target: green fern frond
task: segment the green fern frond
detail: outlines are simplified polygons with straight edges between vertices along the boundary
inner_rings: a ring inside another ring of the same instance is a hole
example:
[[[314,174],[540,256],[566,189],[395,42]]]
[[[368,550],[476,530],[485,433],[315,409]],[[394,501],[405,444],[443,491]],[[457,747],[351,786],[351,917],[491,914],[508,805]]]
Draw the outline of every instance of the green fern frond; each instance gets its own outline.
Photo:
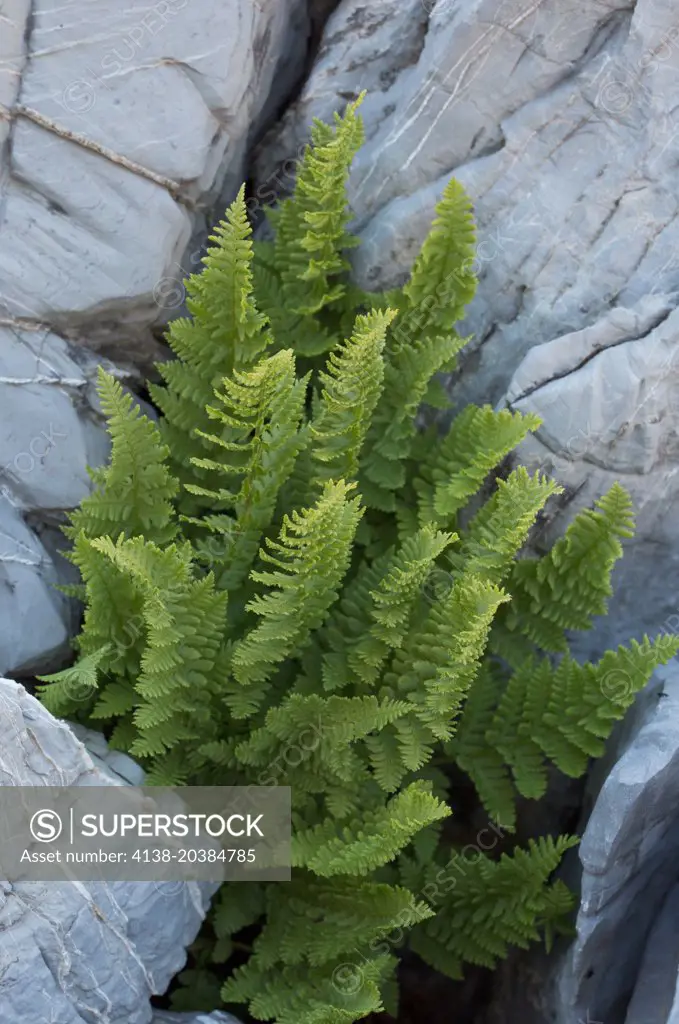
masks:
[[[312,129],[312,145],[306,150],[298,172],[294,195],[282,203],[273,220],[276,229],[275,246],[276,265],[279,269],[285,305],[292,312],[311,315],[342,298],[346,289],[340,276],[350,268],[343,251],[357,243],[347,230],[350,217],[347,207],[346,183],[351,162],[364,139],[362,121],[357,112],[362,96],[357,101],[348,105],[343,118],[336,114],[334,130],[316,120]]]
[[[407,476],[406,463],[411,456],[417,430],[415,419],[418,408],[426,396],[432,376],[444,368],[467,341],[452,332],[444,336],[431,337],[424,335],[413,338],[408,346],[387,352],[384,387],[368,433],[362,463],[361,487],[368,505],[378,510],[393,512],[396,506],[396,492],[405,486]]]
[[[446,752],[472,780],[482,804],[491,819],[498,822],[508,831],[513,831],[516,823],[515,792],[508,770],[501,753],[487,740],[487,733],[492,724],[494,714],[503,691],[505,681],[498,667],[489,661],[485,661],[479,670],[460,717],[455,734],[445,745]]]
[[[590,630],[592,616],[606,614],[607,598],[612,594],[611,573],[623,551],[621,541],[634,535],[634,519],[630,496],[617,482],[595,505],[597,510],[583,509],[575,518],[564,534],[542,558],[521,560],[513,566],[509,583],[514,599],[512,609],[507,617],[506,626],[511,631],[519,630],[544,651],[563,652],[568,650],[564,630]]]
[[[402,648],[396,652],[391,671],[384,680],[392,683],[399,695],[407,696],[414,706],[414,713],[437,740],[447,740],[452,734],[459,710],[479,668],[493,617],[501,604],[509,600],[509,595],[493,584],[469,574],[456,581],[445,599],[435,602],[425,621],[409,634]]]
[[[387,329],[395,313],[388,310],[357,317],[353,334],[350,339],[331,352],[328,358],[326,370],[319,374],[321,393],[311,424],[312,447],[309,454],[316,461],[314,476],[319,485],[329,479],[354,480],[357,474],[360,454],[382,388],[384,371],[382,355]]]
[[[325,689],[339,689],[351,684],[371,688],[382,671],[391,652],[401,647],[413,615],[422,602],[423,589],[438,557],[456,539],[456,535],[442,533],[426,527],[409,537],[398,550],[390,550],[359,573],[354,581],[345,589],[343,598],[319,639],[329,649],[323,656],[322,671]]]
[[[205,447],[197,431],[209,431],[210,423],[207,408],[213,401],[213,392],[223,378],[253,365],[272,342],[265,317],[256,307],[253,290],[251,227],[248,222],[243,187],[210,238],[212,243],[203,259],[205,267],[202,273],[191,275],[186,283],[188,297],[186,303],[192,318],[179,318],[170,323],[167,342],[177,358],[173,361],[159,364],[158,369],[165,386],[150,385],[151,396],[163,413],[161,424],[162,434],[172,453],[173,469],[180,481],[200,484],[203,477],[190,460],[205,454]],[[200,503],[187,503],[186,508],[200,507]]]
[[[93,473],[94,490],[69,516],[69,525],[64,531],[69,538],[108,536],[115,540],[120,536],[145,536],[159,543],[168,543],[175,538],[178,528],[172,502],[178,491],[178,486],[168,470],[169,448],[162,443],[159,429],[147,416],[143,415],[130,394],[126,393],[118,381],[99,366],[97,388],[112,444],[109,464]]]
[[[540,426],[541,419],[533,414],[524,415],[503,410],[495,413],[490,406],[477,407],[468,405],[453,421],[445,438],[433,449],[414,484],[418,493],[421,522],[431,521],[444,526],[453,522],[457,513],[478,491],[488,475],[524,438],[528,433]]]
[[[484,673],[481,687],[476,684],[464,709],[457,732],[447,748],[460,767],[469,774],[489,815],[512,828],[515,820],[514,801],[507,768],[511,768],[517,790],[524,796],[536,799],[544,794],[547,780],[545,766],[546,758],[565,774],[576,778],[585,773],[590,758],[603,755],[605,741],[657,667],[673,658],[679,649],[679,638],[663,635],[651,641],[646,638],[606,653],[598,663],[581,665],[566,655],[555,668],[549,659],[530,658],[506,679],[498,669]]]
[[[275,568],[271,570],[251,572],[251,580],[272,588],[268,594],[255,596],[247,605],[248,610],[260,618],[260,623],[234,644],[233,669],[236,681],[243,689],[267,682],[280,663],[303,648],[312,631],[322,625],[332,604],[337,597],[340,585],[348,568],[352,541],[362,513],[359,497],[349,497],[351,486],[339,481],[327,483],[317,502],[310,508],[285,516],[278,541],[267,539],[265,548],[260,550],[260,559]],[[238,699],[238,690],[233,696],[232,706],[234,714],[248,713],[249,700],[259,701],[263,693],[260,687],[255,694],[244,694],[245,706]]]
[[[338,828],[332,820],[296,834],[293,838],[292,851],[293,865],[307,868],[322,877],[331,877],[335,875],[352,874],[363,876],[392,860],[423,827],[450,815],[450,810],[430,793],[426,783],[413,782],[388,802],[385,807],[365,816],[360,825]]]
[[[99,679],[101,662],[110,652],[110,645],[104,645],[99,649],[80,659],[72,666],[53,674],[37,676],[38,680],[49,685],[37,686],[36,691],[46,708],[57,717],[65,717],[79,710],[87,703],[91,703],[98,692],[100,684]]]
[[[528,849],[516,849],[511,856],[504,854],[495,862],[480,853],[476,859],[454,856],[439,875],[431,890],[437,894],[436,905],[439,912],[432,918],[413,929],[411,945],[431,966],[453,978],[461,978],[464,961],[490,968],[507,956],[510,946],[525,948],[540,937],[540,928],[547,918],[552,922],[557,908],[562,914],[571,909],[574,900],[565,900],[563,886],[558,884],[558,903],[548,880],[567,850],[577,844],[577,837],[561,836],[555,841],[550,838],[528,841]]]
[[[460,549],[448,557],[454,569],[464,568],[467,572],[482,575],[498,583],[504,580],[513,567],[515,557],[525,543],[538,514],[549,498],[562,490],[553,481],[543,477],[537,472],[531,477],[525,467],[519,466],[506,480],[498,479],[496,490],[493,495],[474,516],[465,531]]]
[[[470,199],[461,184],[453,178],[446,185],[442,198],[436,207],[436,215],[427,238],[413,266],[410,277],[403,290],[408,305],[400,325],[407,331],[413,325],[421,332],[434,336],[447,334],[465,314],[465,308],[473,299],[476,289],[476,276],[473,270],[476,241],[476,233]]]
[[[374,955],[367,951],[352,952],[347,959],[313,968],[308,965],[278,967],[274,974],[268,969],[260,966],[255,956],[243,967],[237,968],[222,990],[222,998],[229,1003],[247,1003],[251,1014],[258,1020],[276,1020],[278,1024],[349,1024],[384,1009],[380,989],[386,978],[393,974],[397,959],[387,954]]]
[[[254,947],[255,958],[262,967],[272,967],[279,962],[292,965],[304,963],[317,966],[334,961],[340,956],[384,937],[398,928],[408,928],[432,916],[432,911],[425,902],[419,901],[406,889],[353,878],[339,877],[331,882],[309,876],[287,886],[282,899],[271,900],[267,923]]]
[[[172,747],[191,741],[205,740],[215,725],[211,711],[211,698],[217,691],[218,682],[213,676],[221,648],[226,608],[226,595],[215,592],[212,575],[194,580],[190,545],[172,545],[163,550],[141,538],[112,542],[108,537],[91,541],[93,547],[112,562],[118,570],[129,578],[142,599],[142,612],[147,632],[147,645],[141,658],[139,675],[134,684],[139,699],[132,718],[139,733],[131,746],[131,753],[142,758],[165,758]]]
[[[212,508],[228,510],[228,515],[215,514],[182,518],[197,528],[196,550],[209,564],[219,568],[219,587],[233,591],[248,575],[265,532],[272,524],[280,492],[292,471],[296,460],[306,441],[302,426],[308,377],[298,380],[295,374],[295,360],[291,350],[283,350],[263,360],[252,371],[234,372],[233,379],[225,378],[214,397],[220,404],[208,406],[206,410],[211,419],[229,430],[229,441],[216,432],[197,431],[211,453],[211,458],[192,458],[192,464],[210,473],[216,489],[186,484],[189,491],[212,499]],[[212,535],[208,542],[200,540],[200,532],[207,529]]]

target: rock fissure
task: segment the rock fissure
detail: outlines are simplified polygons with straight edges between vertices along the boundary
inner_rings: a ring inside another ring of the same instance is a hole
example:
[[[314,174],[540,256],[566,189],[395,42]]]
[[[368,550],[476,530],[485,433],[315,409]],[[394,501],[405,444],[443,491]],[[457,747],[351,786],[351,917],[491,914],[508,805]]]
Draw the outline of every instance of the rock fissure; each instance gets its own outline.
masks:
[[[665,323],[674,310],[668,309],[657,316],[646,331],[641,335],[625,337],[610,343],[603,343],[576,364],[569,368],[539,382],[512,398],[511,405],[513,406],[546,387],[558,381],[576,373],[595,359],[603,352],[607,352],[620,346],[645,339],[658,327]]]
[[[181,184],[117,153],[109,148],[88,138],[81,133],[70,130],[32,108],[21,104],[16,104],[10,116],[15,117],[23,117],[54,135],[81,147],[134,174],[146,179],[163,188],[178,202],[191,208],[194,201],[183,195]]]
[[[0,146],[0,235],[2,231],[5,218],[9,184],[12,173],[13,139],[15,120],[11,115],[10,109],[5,107],[0,102],[0,119],[8,122],[7,134],[3,146]],[[17,80],[16,89],[12,98],[15,105],[20,102],[24,72],[30,56],[30,45],[35,22],[35,11],[37,0],[29,0],[29,6],[25,19],[22,36],[22,54],[18,57]]]

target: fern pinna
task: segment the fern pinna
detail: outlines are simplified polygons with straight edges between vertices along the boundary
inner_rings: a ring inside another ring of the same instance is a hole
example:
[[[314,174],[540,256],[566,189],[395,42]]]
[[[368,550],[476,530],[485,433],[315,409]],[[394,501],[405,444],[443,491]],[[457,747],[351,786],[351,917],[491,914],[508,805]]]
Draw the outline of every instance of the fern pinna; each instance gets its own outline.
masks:
[[[611,571],[633,526],[629,497],[617,484],[541,558],[517,556],[556,484],[521,467],[495,481],[488,500],[472,502],[490,475],[539,420],[531,415],[471,407],[459,411],[443,436],[415,429],[420,404],[445,405],[439,372],[450,371],[465,340],[454,330],[474,292],[474,228],[469,200],[456,180],[446,186],[432,229],[404,287],[384,294],[364,294],[350,281],[347,250],[353,245],[344,183],[363,134],[356,102],[331,126],[316,123],[292,194],[272,214],[275,242],[252,242],[242,189],[212,239],[203,272],[188,281],[190,317],[172,322],[167,338],[176,358],[162,365],[151,393],[162,415],[156,424],[143,416],[118,383],[102,371],[99,386],[113,444],[109,465],[93,472],[93,492],[70,517],[71,558],[81,572],[85,614],[75,666],[45,680],[41,698],[57,715],[83,713],[70,699],[76,680],[93,693],[86,720],[105,724],[113,744],[134,754],[156,784],[277,784],[293,787],[294,877],[290,884],[226,885],[217,900],[177,1005],[211,1001],[242,930],[254,936],[248,961],[231,972],[221,994],[227,1003],[247,1003],[252,1016],[285,1024],[348,1024],[395,1003],[396,952],[403,941],[439,970],[458,978],[464,961],[491,966],[507,952],[559,927],[571,897],[552,874],[572,838],[547,838],[460,864],[443,822],[451,813],[455,772],[467,773],[489,818],[508,836],[515,827],[517,796],[537,800],[545,791],[549,766],[579,776],[657,665],[675,656],[679,641],[666,635],[609,651],[595,664],[578,664],[568,654],[567,631],[586,629],[606,608]],[[604,680],[613,672],[629,681],[614,698]]]

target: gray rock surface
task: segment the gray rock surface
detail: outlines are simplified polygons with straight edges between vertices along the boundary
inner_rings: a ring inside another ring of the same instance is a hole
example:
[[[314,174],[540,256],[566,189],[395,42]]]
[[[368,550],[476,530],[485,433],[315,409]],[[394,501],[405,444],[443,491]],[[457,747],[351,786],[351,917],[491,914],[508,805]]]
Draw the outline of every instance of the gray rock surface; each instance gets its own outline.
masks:
[[[76,505],[88,491],[87,465],[100,465],[108,451],[93,384],[97,361],[87,349],[110,353],[123,380],[165,353],[153,333],[184,301],[183,276],[200,268],[201,242],[214,205],[223,206],[243,178],[249,140],[294,85],[306,54],[308,17],[305,0],[160,0],[156,3],[79,0],[62,6],[46,0],[5,0],[0,6],[0,622],[0,672],[23,675],[47,670],[63,657],[74,624],[71,606],[52,587],[69,572],[58,552],[61,512]]]
[[[306,48],[306,7],[302,0],[224,0],[165,0],[151,5],[135,0],[122,7],[113,0],[77,0],[66,8],[44,0],[4,0],[0,60],[10,72],[0,79],[0,316],[45,320],[89,344],[114,345],[116,354],[140,359],[140,344],[154,349],[149,329],[162,319],[163,310],[176,305],[177,286],[191,236],[222,191],[240,183],[249,136],[270,110],[271,84],[276,80],[275,104],[281,102],[297,77]]]
[[[665,900],[649,936],[639,972],[639,977],[625,1019],[625,1024],[650,1024],[651,1021],[666,1024],[675,1001],[675,991],[677,984],[677,966],[679,962],[679,930],[676,925],[679,918],[679,886],[675,885]]]
[[[200,1013],[194,1014],[173,1013],[169,1012],[157,1012],[153,1018],[152,1024],[240,1024],[232,1015],[219,1012],[214,1012],[211,1014]]]
[[[676,906],[676,866],[679,855],[679,812],[676,795],[679,784],[679,666],[675,662],[658,671],[635,724],[621,740],[620,756],[604,780],[578,851],[582,870],[580,907],[576,924],[578,934],[557,974],[558,1024],[577,1024],[579,1018],[604,1021],[608,1024],[666,1024],[668,960],[674,959],[671,997],[676,983],[679,948],[675,918],[672,926],[662,908],[668,897]],[[658,958],[659,936],[665,934],[662,960]],[[638,990],[626,1014],[636,981]]]
[[[214,887],[196,883],[0,883],[0,1004],[3,1024],[115,1024],[150,1024],[153,1018],[150,996],[162,993],[185,962],[185,948],[194,939],[205,914]],[[126,756],[108,751],[101,737],[86,730],[78,730],[84,744],[67,724],[54,719],[23,687],[9,680],[0,680],[0,785],[121,785],[140,781],[139,768]]]
[[[94,385],[97,367],[101,362],[124,380],[127,374],[47,330],[21,330],[0,326],[0,407],[2,414],[0,433],[0,622],[0,674],[38,671],[65,651],[73,624],[70,602],[53,587],[64,580],[63,563],[49,537],[41,538],[27,523],[37,514],[43,524],[57,521],[61,511],[77,504],[88,492],[87,465],[97,465],[107,457],[108,443]]]
[[[566,503],[562,513],[546,526],[535,543],[547,547],[577,511],[590,505],[617,480],[623,483],[633,497],[638,529],[616,571],[609,616],[596,622],[593,632],[575,639],[576,650],[596,654],[633,636],[679,631],[679,613],[675,588],[666,584],[679,572],[679,523],[673,509],[679,490],[679,438],[676,415],[679,392],[679,314],[670,295],[647,295],[630,307],[611,310],[591,326],[531,348],[518,368],[501,403],[523,412],[536,412],[544,419],[541,427],[517,449],[518,458],[533,470],[538,468],[555,476],[566,489]]]
[[[0,668],[0,673],[27,674],[41,669],[65,653],[74,624],[72,604],[54,588],[68,577],[67,565],[58,553],[65,541],[56,528],[64,510],[73,507],[88,493],[89,481],[85,467],[105,461],[109,447],[94,382],[98,365],[104,365],[124,382],[131,374],[48,331],[0,327],[0,529]]]

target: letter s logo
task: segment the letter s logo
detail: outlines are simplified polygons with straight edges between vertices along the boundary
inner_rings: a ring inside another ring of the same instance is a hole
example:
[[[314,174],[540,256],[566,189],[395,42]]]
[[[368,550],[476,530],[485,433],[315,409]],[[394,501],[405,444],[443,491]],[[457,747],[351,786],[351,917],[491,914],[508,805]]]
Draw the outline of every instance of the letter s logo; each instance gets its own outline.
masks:
[[[57,812],[50,809],[42,809],[33,815],[30,822],[30,829],[31,833],[36,840],[40,842],[52,842],[59,837],[63,829],[63,824],[60,817]]]

